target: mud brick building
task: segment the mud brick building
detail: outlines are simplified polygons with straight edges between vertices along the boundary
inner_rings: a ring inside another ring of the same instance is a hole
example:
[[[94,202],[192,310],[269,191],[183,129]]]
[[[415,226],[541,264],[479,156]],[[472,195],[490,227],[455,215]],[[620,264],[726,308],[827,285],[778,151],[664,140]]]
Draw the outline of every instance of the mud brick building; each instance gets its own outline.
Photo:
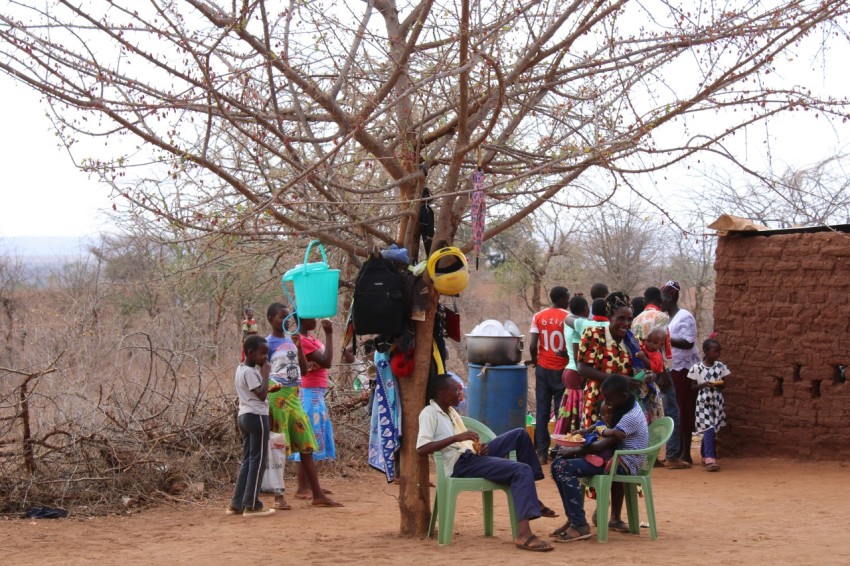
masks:
[[[733,374],[725,390],[728,426],[720,434],[721,454],[754,455],[825,459],[850,459],[850,384],[846,383],[850,364],[850,225],[839,226],[801,229],[720,232],[716,258],[715,330],[723,348],[722,360],[729,366]]]

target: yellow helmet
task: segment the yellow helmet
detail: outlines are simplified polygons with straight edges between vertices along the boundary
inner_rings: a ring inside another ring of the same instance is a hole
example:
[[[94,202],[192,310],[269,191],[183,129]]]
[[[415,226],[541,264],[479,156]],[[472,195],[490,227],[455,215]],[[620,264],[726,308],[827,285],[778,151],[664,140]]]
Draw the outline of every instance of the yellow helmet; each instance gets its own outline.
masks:
[[[434,287],[442,295],[459,295],[466,287],[469,280],[469,272],[466,258],[463,252],[457,247],[445,247],[432,253],[428,260],[427,270]]]

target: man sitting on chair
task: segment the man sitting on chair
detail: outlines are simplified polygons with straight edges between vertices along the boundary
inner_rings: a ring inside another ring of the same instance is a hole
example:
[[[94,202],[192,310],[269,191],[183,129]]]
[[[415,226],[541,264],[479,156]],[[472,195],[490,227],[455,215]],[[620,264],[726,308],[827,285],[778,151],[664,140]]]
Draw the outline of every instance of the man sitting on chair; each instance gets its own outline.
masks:
[[[558,515],[539,501],[535,485],[544,475],[527,430],[518,428],[498,436],[488,443],[482,444],[477,433],[466,429],[459,414],[454,409],[459,403],[462,386],[448,375],[439,375],[434,384],[435,398],[419,414],[419,433],[417,441],[417,455],[427,455],[442,450],[446,475],[457,478],[481,478],[510,486],[518,524],[518,537],[514,542],[519,549],[542,552],[553,550],[552,546],[532,533],[529,521],[542,516],[553,517]],[[517,462],[505,457],[512,451],[516,451]]]

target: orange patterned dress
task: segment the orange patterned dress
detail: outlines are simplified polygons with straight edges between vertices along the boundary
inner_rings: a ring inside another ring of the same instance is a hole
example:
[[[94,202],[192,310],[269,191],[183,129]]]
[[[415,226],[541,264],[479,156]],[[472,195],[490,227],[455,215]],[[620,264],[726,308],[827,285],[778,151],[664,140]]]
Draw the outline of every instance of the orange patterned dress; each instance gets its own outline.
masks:
[[[610,334],[609,327],[590,327],[585,329],[580,342],[577,361],[589,365],[606,374],[613,374],[632,375],[632,363],[627,349],[624,344],[616,342]],[[599,410],[598,403],[601,398],[600,386],[602,382],[592,379],[587,379],[584,392],[582,427],[589,427],[599,420]]]

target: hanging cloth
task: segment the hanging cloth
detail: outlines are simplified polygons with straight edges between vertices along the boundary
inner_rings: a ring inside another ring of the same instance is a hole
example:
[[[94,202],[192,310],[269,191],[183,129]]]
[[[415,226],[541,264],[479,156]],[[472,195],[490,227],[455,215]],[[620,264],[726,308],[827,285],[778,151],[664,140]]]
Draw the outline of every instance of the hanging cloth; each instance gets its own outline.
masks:
[[[430,204],[431,200],[431,195],[428,188],[424,186],[419,211],[419,231],[426,257],[430,255],[434,234],[435,236],[435,214]]]
[[[400,447],[401,427],[401,406],[395,377],[392,373],[389,362],[389,353],[375,352],[376,376],[376,386],[372,410],[368,454],[368,462],[370,466],[385,473],[388,483],[392,483],[396,477],[395,462],[395,456]]]
[[[435,339],[432,344],[432,354],[434,361],[436,365],[437,374],[441,375],[445,374],[445,370],[443,360],[438,344]]]
[[[477,271],[479,267],[479,259],[484,237],[486,208],[486,197],[484,191],[484,174],[480,164],[472,176],[473,191],[471,198],[471,218],[476,269]]]
[[[452,296],[453,305],[453,309],[449,309],[448,307],[444,307],[444,318],[445,336],[460,344],[462,334],[461,331],[461,321],[458,311],[456,299]]]

